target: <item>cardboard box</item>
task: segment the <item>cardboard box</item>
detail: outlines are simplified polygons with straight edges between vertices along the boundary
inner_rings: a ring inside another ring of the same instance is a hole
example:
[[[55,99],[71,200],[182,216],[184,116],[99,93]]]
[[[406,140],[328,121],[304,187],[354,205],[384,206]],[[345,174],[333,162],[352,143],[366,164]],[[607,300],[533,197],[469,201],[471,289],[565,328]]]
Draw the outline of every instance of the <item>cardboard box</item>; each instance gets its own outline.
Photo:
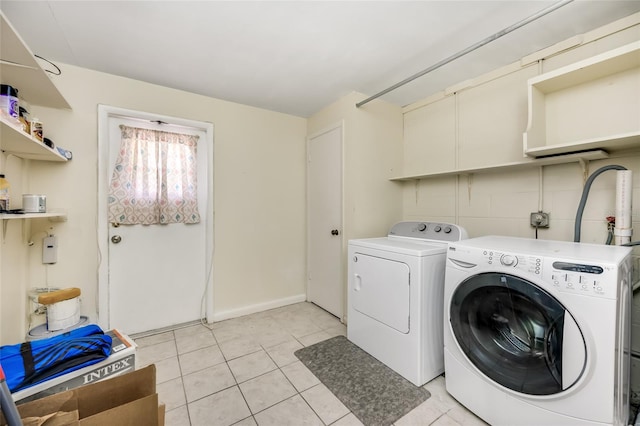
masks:
[[[72,389],[126,373],[135,370],[135,352],[136,345],[128,336],[115,329],[104,333],[112,337],[113,342],[112,347],[112,354],[107,358],[100,362],[51,379],[28,388],[23,389],[12,394],[14,401],[19,404]]]
[[[95,383],[52,395],[33,401],[18,405],[18,410],[25,424],[40,424],[44,426],[64,425],[99,426],[115,425],[122,426],[162,426],[164,422],[164,405],[159,405],[156,390],[156,372],[155,365],[151,365],[145,368]],[[0,425],[7,425],[4,417],[0,415]]]

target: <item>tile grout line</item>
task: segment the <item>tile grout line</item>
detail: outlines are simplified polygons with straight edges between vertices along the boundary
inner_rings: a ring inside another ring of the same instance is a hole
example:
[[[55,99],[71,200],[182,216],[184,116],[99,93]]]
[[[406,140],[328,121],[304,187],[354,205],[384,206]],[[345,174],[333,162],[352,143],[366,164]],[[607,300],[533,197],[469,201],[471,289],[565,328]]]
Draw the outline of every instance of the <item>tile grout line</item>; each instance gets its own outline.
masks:
[[[262,409],[258,412],[244,418],[232,424],[241,422],[251,417],[257,423],[255,415],[260,413],[298,395],[300,396],[305,403],[322,423],[325,423],[320,416],[303,396],[302,392],[316,387],[319,383],[301,391],[296,388],[289,377],[284,373],[283,368],[295,363],[295,360],[282,366],[277,363],[264,344],[260,344],[258,350],[251,352],[228,359],[224,352],[213,328],[200,324],[210,332],[215,345],[208,345],[207,347],[217,346],[222,356],[223,361],[231,374],[235,384],[208,395],[202,397],[190,402],[187,399],[183,368],[180,362],[180,356],[199,350],[204,348],[199,348],[180,354],[177,341],[178,337],[173,329],[171,330],[174,343],[182,387],[182,392],[185,399],[185,407],[187,411],[187,419],[191,425],[191,417],[189,409],[189,404],[231,388],[235,386],[240,392],[247,407],[249,406],[248,402],[240,387],[240,383],[229,364],[230,361],[262,351],[272,361],[276,368],[252,378],[246,380],[242,383],[252,380],[277,370],[281,373],[292,387],[295,393],[291,396]],[[305,345],[301,340],[308,336],[321,332],[326,332],[329,338],[334,336],[326,330],[333,329],[339,326],[344,326],[343,322],[338,322],[338,324],[327,327],[319,327],[321,331],[315,331],[306,335],[298,337],[292,333],[287,333],[290,338],[304,348],[313,344]],[[333,424],[353,413],[349,410],[348,412],[330,424]],[[279,345],[287,343],[286,341],[270,345],[269,348],[273,348]],[[272,320],[277,321],[277,318],[269,318]],[[228,341],[236,339],[235,337]],[[175,410],[182,406],[174,408]]]
[[[191,419],[191,415],[189,411],[188,402],[188,398],[186,392],[186,388],[184,382],[184,376],[181,363],[180,362],[180,355],[178,346],[177,337],[174,330],[172,331],[174,344],[176,349],[176,357],[178,365],[178,368],[180,372],[180,379],[182,390],[185,400],[185,406],[188,420],[190,425],[192,424]],[[175,407],[178,408],[180,407]]]
[[[294,395],[284,400],[272,405],[270,408],[288,399],[292,398],[297,395],[299,396],[323,424],[325,424],[319,415],[313,408],[300,392],[291,381],[284,371],[282,371],[282,367],[278,364],[262,345],[261,346],[269,358],[273,361],[277,368],[294,389],[296,391],[296,395]],[[295,336],[291,335],[295,341],[299,343],[304,347],[305,347]],[[294,363],[294,362],[286,365],[290,365]],[[312,386],[310,389],[316,386]]]
[[[250,412],[250,416],[246,417],[235,422],[230,425],[231,426],[239,423],[251,417],[256,424],[257,424],[254,414],[251,410],[245,396],[235,375],[233,371],[229,365],[229,361],[224,353],[216,336],[215,337],[215,332],[212,328],[206,327],[210,330],[214,340],[220,351],[224,360],[225,365],[231,374],[235,383],[235,385],[220,390],[204,397],[203,398],[211,396],[216,394],[225,390],[231,389],[233,387],[237,387],[239,392],[242,397],[245,404]],[[188,402],[187,404],[187,411],[188,409]],[[240,358],[238,357],[233,359]],[[191,418],[190,421],[191,426]]]

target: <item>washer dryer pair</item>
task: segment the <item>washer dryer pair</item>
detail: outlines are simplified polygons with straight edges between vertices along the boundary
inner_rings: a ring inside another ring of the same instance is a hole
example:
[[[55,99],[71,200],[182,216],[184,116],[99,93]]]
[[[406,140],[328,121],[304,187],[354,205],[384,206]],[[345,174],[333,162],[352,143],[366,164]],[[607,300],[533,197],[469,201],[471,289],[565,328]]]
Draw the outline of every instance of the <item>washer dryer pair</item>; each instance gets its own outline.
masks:
[[[488,236],[450,243],[447,255],[444,301],[445,317],[444,341],[446,389],[454,398],[492,425],[628,425],[629,406],[631,275],[630,258],[631,248],[626,247]]]
[[[454,224],[429,222],[402,222],[393,226],[386,237],[355,240],[350,240],[348,246],[348,339],[417,386],[421,386],[444,371],[443,350],[443,296],[446,250],[448,243],[466,238],[466,230]]]

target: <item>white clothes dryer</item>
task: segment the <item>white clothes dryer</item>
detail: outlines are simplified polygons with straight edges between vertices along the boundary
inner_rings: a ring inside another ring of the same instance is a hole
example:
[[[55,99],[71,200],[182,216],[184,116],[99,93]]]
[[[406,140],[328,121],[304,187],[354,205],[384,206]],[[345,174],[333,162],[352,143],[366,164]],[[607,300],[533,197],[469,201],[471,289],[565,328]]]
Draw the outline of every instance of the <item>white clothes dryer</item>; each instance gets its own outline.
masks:
[[[448,243],[466,238],[466,230],[454,224],[426,222],[400,222],[392,227],[387,237],[350,240],[348,246],[348,299],[347,336],[349,340],[417,386],[421,386],[444,371],[442,322],[443,314],[442,307],[446,250]]]
[[[628,423],[629,407],[631,275],[630,258],[631,248],[626,247],[488,236],[451,243],[447,255],[444,302],[445,310],[444,344],[446,389],[457,400],[491,425],[623,425]]]

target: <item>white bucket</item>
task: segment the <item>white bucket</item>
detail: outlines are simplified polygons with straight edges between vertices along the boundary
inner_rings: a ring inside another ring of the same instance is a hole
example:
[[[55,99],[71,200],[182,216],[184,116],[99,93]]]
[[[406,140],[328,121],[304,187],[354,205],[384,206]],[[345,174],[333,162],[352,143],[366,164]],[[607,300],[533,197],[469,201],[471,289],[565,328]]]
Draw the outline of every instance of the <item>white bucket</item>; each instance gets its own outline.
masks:
[[[55,303],[47,306],[47,329],[50,331],[55,331],[70,327],[76,324],[80,321],[80,301],[78,296],[70,299]]]

